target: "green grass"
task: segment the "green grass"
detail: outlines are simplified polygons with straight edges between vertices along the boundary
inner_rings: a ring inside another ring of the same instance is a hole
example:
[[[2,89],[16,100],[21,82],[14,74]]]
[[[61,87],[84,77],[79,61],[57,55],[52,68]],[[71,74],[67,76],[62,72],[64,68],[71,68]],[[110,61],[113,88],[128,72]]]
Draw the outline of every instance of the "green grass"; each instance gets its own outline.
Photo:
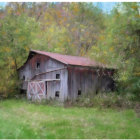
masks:
[[[38,105],[30,104],[24,101],[16,100],[8,100],[4,101],[0,101],[0,139],[50,139],[54,138],[59,139],[63,138],[64,139],[84,139],[82,138],[89,139],[114,139],[112,138],[119,139],[131,139],[140,138],[140,120],[135,113],[134,110],[129,110],[119,111],[111,109],[102,109],[100,110],[96,108],[73,108],[53,107],[42,105]]]

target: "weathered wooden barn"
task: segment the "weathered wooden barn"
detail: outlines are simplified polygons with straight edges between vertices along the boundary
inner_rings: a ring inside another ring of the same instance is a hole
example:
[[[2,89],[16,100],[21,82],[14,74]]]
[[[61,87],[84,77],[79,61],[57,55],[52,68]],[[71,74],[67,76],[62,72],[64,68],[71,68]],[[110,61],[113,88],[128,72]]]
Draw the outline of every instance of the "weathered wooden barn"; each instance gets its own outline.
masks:
[[[99,91],[108,90],[113,90],[114,88],[114,82],[112,78],[111,77],[114,71],[115,70],[107,68],[107,66],[98,63],[93,60],[92,61],[88,58],[80,57],[76,56],[64,55],[55,53],[45,52],[41,51],[31,50],[28,57],[27,61],[25,62],[23,66],[18,69],[19,73],[19,78],[24,80],[21,86],[22,91],[23,90],[27,90],[27,97],[30,98],[35,98],[39,99],[44,98],[55,98],[61,101],[63,101],[68,98],[73,99],[74,99],[83,94],[85,94],[90,91],[92,91],[98,93]]]

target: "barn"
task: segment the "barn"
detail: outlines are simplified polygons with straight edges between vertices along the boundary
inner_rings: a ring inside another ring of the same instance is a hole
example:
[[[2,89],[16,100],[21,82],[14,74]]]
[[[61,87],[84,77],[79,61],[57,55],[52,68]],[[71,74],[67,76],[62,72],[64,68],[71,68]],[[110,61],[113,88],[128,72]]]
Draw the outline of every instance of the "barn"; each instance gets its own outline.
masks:
[[[51,99],[55,98],[63,102],[65,100],[69,98],[70,99],[75,99],[80,96],[80,95],[85,94],[90,91],[98,93],[99,91],[110,90],[114,90],[114,82],[112,78],[110,77],[114,74],[114,69],[109,68],[103,64],[95,62],[95,61],[88,58],[76,56],[64,55],[55,53],[33,50],[31,50],[26,61],[23,66],[21,66],[18,70],[19,74],[19,78],[22,79],[22,83],[21,88],[22,92],[23,90],[27,91],[27,98],[37,99],[41,100],[43,98]]]

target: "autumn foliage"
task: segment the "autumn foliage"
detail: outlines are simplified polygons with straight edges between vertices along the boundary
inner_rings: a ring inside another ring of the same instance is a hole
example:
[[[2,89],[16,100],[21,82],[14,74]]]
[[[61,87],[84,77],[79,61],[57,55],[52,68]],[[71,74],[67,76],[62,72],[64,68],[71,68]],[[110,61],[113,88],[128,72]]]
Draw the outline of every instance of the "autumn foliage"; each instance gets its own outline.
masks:
[[[30,49],[33,49],[58,53],[90,57],[95,59],[95,60],[108,65],[112,68],[117,69],[117,73],[115,79],[118,85],[118,89],[123,92],[131,92],[138,96],[140,92],[140,69],[139,65],[140,61],[140,31],[139,24],[140,16],[139,3],[120,3],[114,7],[110,13],[106,13],[101,10],[98,6],[93,5],[93,3],[81,3],[76,2],[66,3],[52,3],[44,2],[40,3],[16,2],[9,2],[4,8],[0,10],[0,80],[0,93],[6,96],[10,93],[11,94],[16,92],[22,79],[18,79],[18,68],[24,63],[26,59]]]

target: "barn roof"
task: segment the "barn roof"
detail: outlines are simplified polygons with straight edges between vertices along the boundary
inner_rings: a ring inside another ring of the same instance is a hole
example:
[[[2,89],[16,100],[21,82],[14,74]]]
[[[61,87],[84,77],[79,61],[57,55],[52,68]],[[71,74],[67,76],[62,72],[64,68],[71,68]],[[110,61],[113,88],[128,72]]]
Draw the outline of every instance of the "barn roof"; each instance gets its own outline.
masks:
[[[43,51],[31,50],[31,52],[33,52],[47,56],[49,56],[49,57],[59,61],[66,64],[70,65],[85,66],[97,67],[100,66],[105,67],[105,65],[100,63],[95,62],[95,60],[92,60],[89,58],[76,56],[66,55],[55,53],[47,52]]]
[[[92,60],[89,58],[76,56],[66,55],[55,53],[48,52],[35,50],[31,50],[29,54],[29,56],[32,55],[30,54],[35,53],[47,56],[51,58],[61,62],[67,65],[74,65],[79,66],[94,67],[98,67],[107,68],[111,68],[106,65],[101,63],[96,62],[93,58]],[[28,57],[27,61],[23,64],[25,64],[29,59],[30,58]]]

